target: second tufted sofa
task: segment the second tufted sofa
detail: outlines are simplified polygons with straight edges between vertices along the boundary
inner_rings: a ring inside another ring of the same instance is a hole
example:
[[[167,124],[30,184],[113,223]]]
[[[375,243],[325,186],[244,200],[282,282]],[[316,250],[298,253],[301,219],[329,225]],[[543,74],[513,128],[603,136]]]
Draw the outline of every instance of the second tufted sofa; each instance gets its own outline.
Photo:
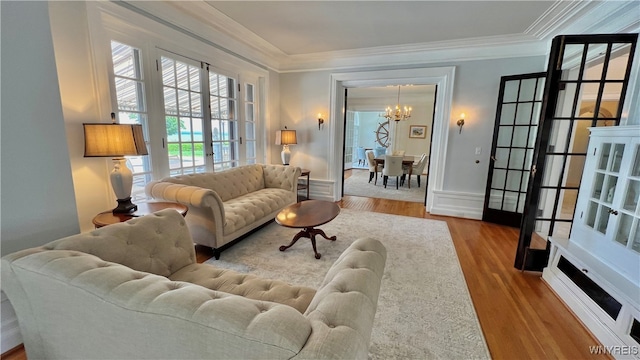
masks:
[[[274,219],[279,211],[297,201],[297,183],[301,170],[297,167],[255,164],[242,166],[219,172],[191,174],[166,178],[148,183],[145,189],[147,195],[155,199],[181,203],[189,207],[186,219],[195,243],[212,247],[215,258],[219,258],[222,247],[252,230]]]
[[[24,250],[2,257],[2,287],[16,311],[28,359],[205,359],[366,359],[387,251],[378,240],[358,239],[332,265],[318,290],[222,269],[206,264],[196,264],[194,248],[185,220],[174,209],[164,211],[55,241],[40,247]]]

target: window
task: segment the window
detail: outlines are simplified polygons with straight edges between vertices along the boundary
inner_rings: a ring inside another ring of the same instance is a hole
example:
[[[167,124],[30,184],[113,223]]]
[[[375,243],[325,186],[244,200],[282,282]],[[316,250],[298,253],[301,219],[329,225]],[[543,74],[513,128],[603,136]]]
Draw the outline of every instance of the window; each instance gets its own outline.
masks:
[[[260,119],[258,112],[259,96],[256,84],[260,79],[254,74],[247,75],[251,82],[239,83],[240,74],[229,73],[222,69],[215,69],[207,63],[182,56],[169,51],[158,49],[157,58],[149,59],[139,48],[116,41],[112,41],[114,98],[117,103],[119,123],[138,123],[143,125],[149,156],[127,157],[129,166],[134,174],[133,200],[145,199],[144,186],[152,180],[170,176],[222,170],[242,165],[260,162],[264,155],[258,147]],[[158,85],[158,92],[148,88],[152,82],[144,78],[144,65],[150,61],[154,65],[145,67],[156,71],[147,71],[147,77],[152,76],[154,87]]]
[[[202,106],[202,90],[200,65],[196,66],[162,56],[161,61],[165,119],[166,127],[166,137],[170,174],[172,176],[206,171],[203,131],[204,120]]]
[[[211,71],[209,74],[211,121],[211,126],[212,144],[215,170],[221,170],[231,168],[239,165],[239,146],[240,138],[238,132],[238,121],[236,107],[236,80],[232,78]]]
[[[257,161],[257,157],[256,118],[255,86],[253,84],[247,83],[245,86],[245,95],[244,99],[245,103],[245,112],[244,116],[245,124],[245,146],[246,152],[244,158],[247,164],[255,164]]]
[[[142,63],[139,49],[112,40],[111,45],[116,102],[117,106],[117,118],[119,123],[142,124],[146,145],[149,150],[149,127],[145,96],[145,85],[142,68]],[[151,155],[147,156],[127,156],[127,165],[133,172],[134,180],[131,197],[134,201],[145,198],[144,187],[151,179]]]

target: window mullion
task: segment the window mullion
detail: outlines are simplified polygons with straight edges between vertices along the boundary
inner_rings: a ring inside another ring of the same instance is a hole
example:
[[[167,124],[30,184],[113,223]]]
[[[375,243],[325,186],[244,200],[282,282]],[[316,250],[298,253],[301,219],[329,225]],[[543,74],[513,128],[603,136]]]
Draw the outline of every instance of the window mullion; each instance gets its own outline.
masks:
[[[214,161],[212,141],[211,108],[211,100],[209,80],[209,64],[203,62],[201,68],[201,87],[202,91],[201,93],[203,117],[203,135],[206,167],[207,171],[213,171],[214,167]]]

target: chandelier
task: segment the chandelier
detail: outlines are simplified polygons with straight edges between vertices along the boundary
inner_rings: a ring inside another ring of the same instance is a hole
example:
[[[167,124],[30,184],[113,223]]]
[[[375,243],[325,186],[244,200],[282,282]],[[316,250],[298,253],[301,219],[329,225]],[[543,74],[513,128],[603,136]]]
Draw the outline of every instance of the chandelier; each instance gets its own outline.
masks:
[[[388,120],[393,120],[397,122],[403,120],[405,120],[411,117],[411,113],[412,109],[411,107],[404,106],[403,110],[401,110],[400,103],[400,84],[398,87],[398,98],[397,103],[394,110],[390,107],[385,108],[385,114],[379,114]]]

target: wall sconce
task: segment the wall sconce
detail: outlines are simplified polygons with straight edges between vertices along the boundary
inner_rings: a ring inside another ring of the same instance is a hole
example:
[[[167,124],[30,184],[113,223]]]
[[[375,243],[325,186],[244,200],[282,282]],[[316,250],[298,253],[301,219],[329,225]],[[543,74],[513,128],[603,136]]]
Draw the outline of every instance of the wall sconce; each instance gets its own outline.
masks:
[[[460,134],[465,123],[465,114],[463,113],[460,114],[460,118],[456,123],[458,127],[459,125],[459,134]]]
[[[319,130],[322,130],[324,127],[324,121],[326,121],[322,118],[322,114],[320,113],[318,113],[318,124]]]

